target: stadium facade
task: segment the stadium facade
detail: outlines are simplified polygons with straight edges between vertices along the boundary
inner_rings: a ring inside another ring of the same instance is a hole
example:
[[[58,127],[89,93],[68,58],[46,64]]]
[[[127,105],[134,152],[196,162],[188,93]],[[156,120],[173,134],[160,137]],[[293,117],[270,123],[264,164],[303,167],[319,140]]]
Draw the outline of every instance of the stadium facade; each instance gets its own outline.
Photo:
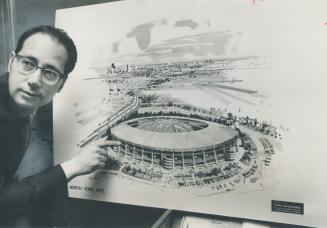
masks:
[[[171,116],[154,116],[132,119],[121,123],[111,129],[111,135],[113,139],[121,141],[121,146],[115,149],[118,154],[126,158],[150,164],[158,165],[168,170],[178,168],[201,166],[208,164],[217,163],[221,161],[232,161],[236,159],[238,152],[237,140],[238,136],[238,132],[232,128],[216,123],[192,118]]]

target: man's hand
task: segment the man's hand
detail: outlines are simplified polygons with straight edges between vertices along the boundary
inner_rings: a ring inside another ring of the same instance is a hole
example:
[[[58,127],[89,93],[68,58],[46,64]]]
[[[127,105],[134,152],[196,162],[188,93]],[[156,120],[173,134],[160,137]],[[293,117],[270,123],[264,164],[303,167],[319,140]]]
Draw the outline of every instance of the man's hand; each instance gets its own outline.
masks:
[[[62,167],[68,180],[69,181],[75,177],[78,176],[90,173],[96,170],[96,169],[100,169],[104,167],[106,162],[108,158],[107,151],[107,147],[118,145],[121,143],[117,141],[110,141],[104,138],[102,138],[93,142],[89,145],[83,148],[76,156],[69,160],[61,164]]]

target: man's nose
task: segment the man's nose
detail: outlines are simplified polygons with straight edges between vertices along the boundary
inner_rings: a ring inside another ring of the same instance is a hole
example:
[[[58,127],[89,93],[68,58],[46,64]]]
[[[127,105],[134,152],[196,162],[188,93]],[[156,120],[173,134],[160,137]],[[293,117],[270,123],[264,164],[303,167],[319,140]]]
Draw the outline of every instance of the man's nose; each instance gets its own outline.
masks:
[[[32,74],[28,75],[28,81],[27,81],[30,87],[34,88],[38,88],[42,86],[42,70],[40,68],[36,69]]]

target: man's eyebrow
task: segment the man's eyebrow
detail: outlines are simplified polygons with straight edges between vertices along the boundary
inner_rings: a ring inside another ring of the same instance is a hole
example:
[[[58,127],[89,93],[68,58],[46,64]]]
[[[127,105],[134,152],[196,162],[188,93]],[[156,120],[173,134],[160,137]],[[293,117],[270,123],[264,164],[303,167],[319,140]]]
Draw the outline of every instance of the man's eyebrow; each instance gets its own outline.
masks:
[[[55,71],[61,74],[62,74],[59,69],[54,66],[50,64],[46,64],[41,67],[45,68],[50,69]]]
[[[34,62],[38,64],[39,60],[38,62],[38,59],[32,56],[23,56],[23,57],[33,61]]]

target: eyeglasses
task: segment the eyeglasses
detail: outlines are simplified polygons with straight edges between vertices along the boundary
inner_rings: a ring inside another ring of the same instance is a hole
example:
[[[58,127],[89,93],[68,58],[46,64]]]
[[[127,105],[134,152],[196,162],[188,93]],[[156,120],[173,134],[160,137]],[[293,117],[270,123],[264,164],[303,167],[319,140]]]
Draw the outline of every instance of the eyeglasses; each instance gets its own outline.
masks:
[[[41,69],[41,73],[43,82],[49,85],[55,85],[60,79],[64,79],[65,77],[64,75],[52,69],[44,67],[40,67],[36,62],[29,58],[24,56],[18,55],[16,53],[15,58],[17,58],[18,65],[18,69],[21,73],[25,75],[29,75],[36,71],[37,69]]]

